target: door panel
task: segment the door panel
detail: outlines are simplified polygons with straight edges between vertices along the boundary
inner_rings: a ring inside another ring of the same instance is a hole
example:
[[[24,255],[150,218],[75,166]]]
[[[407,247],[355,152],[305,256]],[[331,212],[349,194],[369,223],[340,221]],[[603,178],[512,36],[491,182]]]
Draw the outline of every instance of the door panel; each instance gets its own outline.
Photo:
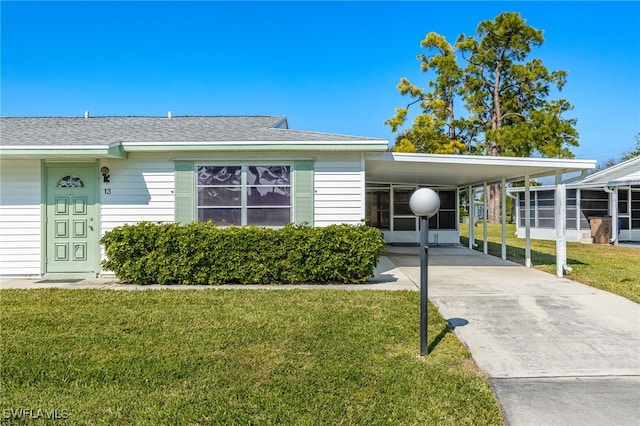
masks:
[[[97,256],[98,250],[96,190],[96,180],[97,170],[94,165],[47,165],[47,205],[46,232],[47,242],[46,265],[46,273],[98,273]]]

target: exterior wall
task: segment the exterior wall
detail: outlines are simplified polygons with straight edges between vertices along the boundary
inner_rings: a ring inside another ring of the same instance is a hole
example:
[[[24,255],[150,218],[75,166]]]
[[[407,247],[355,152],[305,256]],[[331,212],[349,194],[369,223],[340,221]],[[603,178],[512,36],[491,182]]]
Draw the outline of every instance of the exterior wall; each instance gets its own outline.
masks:
[[[18,275],[23,276],[39,276],[41,268],[41,162],[37,160],[2,160],[0,164],[0,276]]]
[[[171,160],[172,156],[167,154],[149,154],[133,153],[125,160],[102,160],[99,167],[108,167],[110,171],[110,183],[100,182],[101,227],[100,231],[101,235],[110,230],[125,223],[134,224],[142,221],[159,222],[174,222],[174,165]]]
[[[97,168],[109,167],[109,183],[99,179],[99,198],[100,236],[118,226],[146,221],[157,222],[173,222],[176,216],[175,199],[175,161],[181,154],[173,152],[163,153],[130,153],[127,159],[102,159]],[[41,213],[42,191],[41,160],[5,160],[0,164],[0,276],[40,276],[42,268],[42,217]],[[360,224],[365,216],[364,199],[364,168],[361,152],[316,154],[313,164],[314,193],[312,198],[314,203],[313,217],[315,226],[325,226],[336,223]],[[298,158],[291,154],[254,157],[248,155],[245,161],[236,155],[213,153],[193,161],[197,162],[254,161],[268,161],[275,159],[286,161],[289,156],[292,162]]]
[[[100,235],[125,224],[135,224],[143,221],[158,222],[174,222],[174,165],[169,154],[151,154],[131,153],[127,159],[119,160],[102,160],[99,167],[109,167],[110,182],[105,182],[100,178],[99,202],[100,206]],[[100,260],[104,259],[104,248],[100,246]]]
[[[157,222],[173,222],[175,218],[175,158],[182,156],[176,152],[159,154],[131,153],[126,160],[102,160],[100,166],[110,168],[110,183],[100,183],[101,223],[101,235],[118,226],[146,221]],[[333,223],[343,223],[358,224],[364,216],[362,195],[364,184],[359,152],[339,154],[318,155],[314,164],[314,180],[315,184],[314,205],[314,226],[326,226]],[[249,155],[244,158],[229,154],[212,153],[212,155],[204,154],[194,163],[237,163],[261,161],[287,161],[286,155],[278,155],[255,157]],[[104,258],[104,250],[100,255]]]
[[[318,156],[314,164],[314,226],[325,226],[336,223],[360,224],[365,216],[364,207],[364,171],[359,152],[332,154]]]
[[[103,160],[99,166],[110,168],[110,183],[101,183],[100,197],[101,207],[101,234],[125,223],[136,223],[144,220],[155,222],[173,222],[175,217],[174,198],[174,184],[175,168],[173,159],[179,155],[175,153],[159,154],[149,154],[133,153],[125,160]],[[317,155],[314,164],[314,226],[325,226],[335,223],[359,224],[364,216],[362,195],[364,186],[364,181],[359,152],[337,154]],[[228,162],[243,162],[236,156],[218,154],[214,156],[203,155],[199,162],[223,163]],[[255,158],[248,156],[245,161],[270,161],[269,157]],[[273,156],[279,161],[287,161],[286,156]]]

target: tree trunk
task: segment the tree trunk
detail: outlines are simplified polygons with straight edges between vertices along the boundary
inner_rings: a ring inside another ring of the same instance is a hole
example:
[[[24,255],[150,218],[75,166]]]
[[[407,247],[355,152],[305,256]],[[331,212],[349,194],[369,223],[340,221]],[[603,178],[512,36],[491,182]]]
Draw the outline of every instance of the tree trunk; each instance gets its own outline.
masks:
[[[499,90],[501,82],[501,71],[502,65],[499,61],[495,70],[495,81],[492,89],[493,107],[491,124],[492,130],[497,131],[502,127],[502,121],[501,100],[499,94]],[[489,223],[493,224],[500,223],[501,213],[501,203],[500,184],[489,185],[488,210],[488,217]],[[490,156],[501,156],[501,146],[499,140],[495,139],[491,141],[490,152]],[[498,139],[500,135],[496,132],[493,137]]]
[[[488,217],[489,223],[495,224],[496,223],[500,223],[501,217],[501,185],[497,184],[488,186],[489,195],[487,209],[488,207]]]

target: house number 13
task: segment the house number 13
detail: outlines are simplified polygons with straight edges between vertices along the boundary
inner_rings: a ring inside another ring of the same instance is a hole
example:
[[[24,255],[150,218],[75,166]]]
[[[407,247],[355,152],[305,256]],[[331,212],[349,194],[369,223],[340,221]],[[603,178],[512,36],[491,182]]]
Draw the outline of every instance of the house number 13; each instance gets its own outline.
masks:
[[[106,195],[110,195],[111,193],[111,188],[104,188],[104,194]]]

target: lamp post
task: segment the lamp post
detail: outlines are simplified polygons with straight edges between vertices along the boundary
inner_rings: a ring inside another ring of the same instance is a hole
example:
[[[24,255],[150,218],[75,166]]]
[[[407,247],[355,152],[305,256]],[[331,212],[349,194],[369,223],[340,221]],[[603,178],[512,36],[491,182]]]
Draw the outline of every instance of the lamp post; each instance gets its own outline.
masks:
[[[420,285],[421,298],[420,299],[420,352],[421,356],[428,355],[428,350],[427,336],[428,318],[427,307],[428,293],[428,221],[438,210],[440,206],[440,200],[438,194],[434,191],[428,188],[420,188],[411,195],[409,204],[413,213],[420,218],[420,258],[421,262]]]

